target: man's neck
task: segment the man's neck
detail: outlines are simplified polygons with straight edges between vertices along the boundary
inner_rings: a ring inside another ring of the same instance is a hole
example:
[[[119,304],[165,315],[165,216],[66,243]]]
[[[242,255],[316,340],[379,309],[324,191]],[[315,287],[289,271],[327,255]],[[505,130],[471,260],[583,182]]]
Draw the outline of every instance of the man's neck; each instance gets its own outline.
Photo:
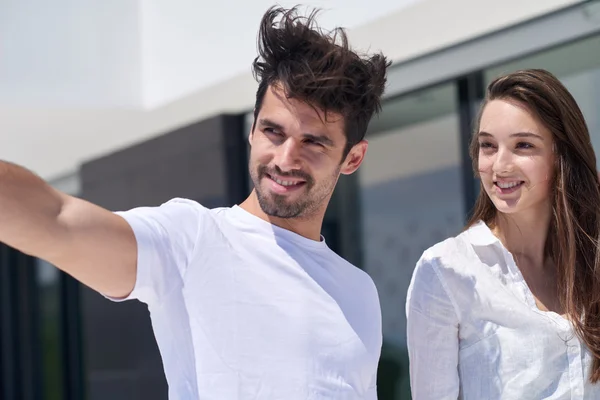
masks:
[[[321,240],[321,229],[324,216],[325,210],[321,210],[306,218],[281,218],[268,215],[261,209],[255,190],[253,190],[246,200],[240,204],[240,207],[246,211],[266,221],[281,228],[285,229],[312,240],[319,241]]]

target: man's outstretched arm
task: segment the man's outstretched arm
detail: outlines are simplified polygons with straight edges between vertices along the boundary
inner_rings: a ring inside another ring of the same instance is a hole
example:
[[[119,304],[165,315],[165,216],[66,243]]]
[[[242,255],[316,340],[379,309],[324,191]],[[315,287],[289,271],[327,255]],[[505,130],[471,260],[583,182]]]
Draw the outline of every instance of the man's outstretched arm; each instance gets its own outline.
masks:
[[[48,261],[86,285],[97,291],[109,296],[118,298],[127,296],[133,289],[136,281],[137,259],[137,245],[133,231],[125,219],[109,211],[85,201],[57,191],[39,177],[22,167],[6,162],[0,161],[0,241],[25,253]]]

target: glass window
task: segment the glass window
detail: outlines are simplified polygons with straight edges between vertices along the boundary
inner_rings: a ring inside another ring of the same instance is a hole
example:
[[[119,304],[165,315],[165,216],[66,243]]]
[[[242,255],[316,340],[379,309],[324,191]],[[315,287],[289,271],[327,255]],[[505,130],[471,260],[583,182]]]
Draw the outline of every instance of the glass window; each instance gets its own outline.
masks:
[[[64,369],[63,362],[61,322],[62,318],[61,311],[60,271],[49,263],[38,259],[36,266],[36,286],[38,291],[39,307],[39,325],[40,329],[39,338],[41,342],[41,373],[43,384],[43,400],[59,400],[65,398],[63,384],[64,380],[63,373]]]
[[[543,68],[555,74],[574,96],[586,119],[597,158],[598,163],[600,159],[600,115],[598,111],[600,107],[600,35],[591,37],[523,58],[489,69],[485,73],[486,84],[499,75],[520,69],[529,68]]]
[[[405,304],[407,289],[416,263],[424,250],[434,244],[461,231],[465,221],[457,91],[455,83],[448,83],[386,102],[379,118],[371,123],[367,137],[369,144],[367,155],[358,172],[358,186],[361,220],[362,267],[374,280],[378,288],[382,307],[384,340],[379,381],[380,398],[387,400],[410,398],[406,336]]]

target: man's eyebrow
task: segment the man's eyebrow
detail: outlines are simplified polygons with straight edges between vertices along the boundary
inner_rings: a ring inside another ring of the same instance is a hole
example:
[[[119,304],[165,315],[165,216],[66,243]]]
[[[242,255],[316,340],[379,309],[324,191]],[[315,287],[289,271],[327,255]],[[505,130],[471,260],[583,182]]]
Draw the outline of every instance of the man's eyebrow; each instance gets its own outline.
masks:
[[[322,144],[328,146],[334,146],[334,142],[329,136],[322,134],[318,134],[306,133],[303,134],[303,138],[313,141],[313,142]],[[262,118],[258,121],[260,126],[273,128],[279,130],[283,132],[284,130],[282,125],[271,120],[267,118]]]
[[[259,125],[271,127],[283,131],[283,126],[269,119],[265,118],[261,118],[260,120],[259,118]]]

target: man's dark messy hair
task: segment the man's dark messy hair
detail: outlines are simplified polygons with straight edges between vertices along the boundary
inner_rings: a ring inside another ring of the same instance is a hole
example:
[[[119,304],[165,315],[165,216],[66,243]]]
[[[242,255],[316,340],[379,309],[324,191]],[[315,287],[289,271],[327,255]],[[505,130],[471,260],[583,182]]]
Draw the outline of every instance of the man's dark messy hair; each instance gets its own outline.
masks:
[[[261,22],[258,38],[258,55],[253,64],[253,75],[259,83],[254,111],[255,123],[267,89],[273,85],[279,85],[287,97],[300,100],[315,108],[323,111],[326,119],[329,112],[338,113],[344,117],[344,124],[347,141],[344,151],[344,158],[353,146],[364,138],[370,119],[381,110],[381,99],[386,82],[386,70],[390,64],[381,53],[363,57],[350,49],[344,28],[338,28],[326,33],[316,25],[315,18],[318,10],[312,11],[308,17],[298,16],[297,6],[287,10],[279,7],[272,7],[265,14]]]

